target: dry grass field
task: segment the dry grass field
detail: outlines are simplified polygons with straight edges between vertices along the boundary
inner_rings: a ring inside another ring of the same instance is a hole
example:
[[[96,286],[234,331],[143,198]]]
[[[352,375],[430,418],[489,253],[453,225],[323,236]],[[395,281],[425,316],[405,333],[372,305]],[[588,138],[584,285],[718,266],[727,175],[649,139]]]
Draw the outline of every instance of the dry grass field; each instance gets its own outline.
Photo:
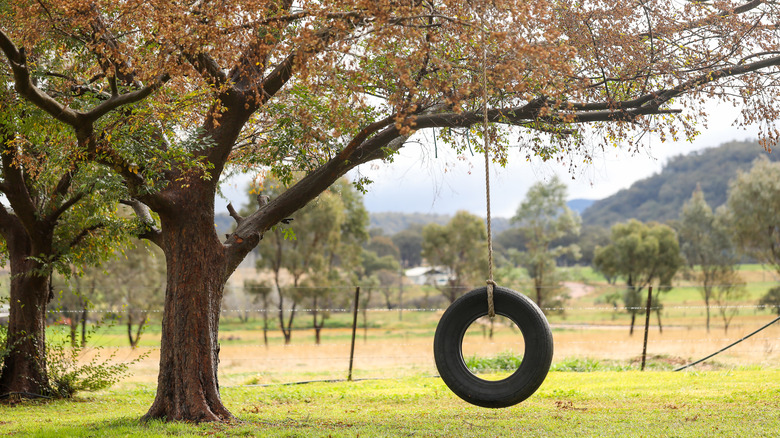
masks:
[[[240,322],[234,312],[228,311],[223,314],[220,332],[220,384],[230,386],[346,378],[349,365],[351,313],[334,311],[323,330],[321,345],[315,345],[309,314],[299,311],[291,345],[284,345],[274,310],[269,321],[269,346],[264,345],[261,313],[253,313],[250,321]],[[776,273],[754,266],[747,266],[741,272],[747,286],[747,294],[738,301],[729,304],[737,311],[726,333],[716,308],[712,308],[711,329],[706,331],[704,306],[697,288],[682,281],[670,292],[663,295],[664,309],[662,313],[663,331],[659,331],[656,314],[652,314],[647,351],[652,360],[665,364],[668,370],[710,354],[745,336],[773,319],[772,313],[756,308],[757,297],[776,284]],[[549,317],[555,343],[553,364],[574,360],[591,360],[613,365],[636,366],[642,352],[644,314],[638,315],[633,335],[629,334],[629,315],[606,304],[603,297],[621,288],[604,284],[598,276],[588,271],[565,283],[571,297],[563,313],[552,312]],[[432,353],[433,333],[443,310],[408,309],[404,312],[381,310],[381,297],[375,292],[371,308],[366,314],[368,329],[362,327],[364,315],[360,315],[353,369],[354,378],[402,377],[437,374]],[[132,366],[126,383],[152,383],[156,381],[159,356],[159,325],[152,325],[143,336],[140,349],[128,349],[123,326],[96,332],[90,343],[82,360],[89,360],[96,354],[106,357],[114,352],[116,360],[125,361],[146,355]],[[703,369],[780,368],[780,322],[697,367]],[[523,351],[522,337],[506,324],[496,320],[492,339],[488,337],[488,326],[484,321],[473,325],[464,342],[464,357],[488,357],[509,352],[516,354]],[[420,292],[411,289],[406,292],[409,300],[420,300]],[[241,271],[241,279],[253,274]]]
[[[260,331],[231,331],[229,335],[233,340],[222,342],[220,357],[220,384],[227,386],[289,382],[305,380],[342,379],[347,376],[350,349],[348,328],[325,329],[322,345],[314,345],[312,335],[307,331],[295,332],[292,345],[283,345],[277,333],[273,333],[270,346],[264,347]],[[406,335],[396,330],[369,329],[367,340],[360,335],[356,341],[353,373],[355,378],[378,378],[436,374],[432,350],[433,332]],[[574,359],[592,359],[611,363],[636,364],[642,352],[643,327],[638,327],[632,336],[626,326],[553,324],[555,348],[554,363]],[[771,320],[770,315],[742,318],[734,322],[727,336],[720,328],[707,333],[705,329],[670,325],[660,334],[656,326],[649,330],[648,355],[675,367],[708,355],[735,341]],[[698,369],[727,368],[777,368],[780,364],[780,322],[703,364]],[[464,356],[492,356],[509,351],[522,353],[522,339],[515,330],[501,327],[496,329],[492,341],[478,331],[469,335],[464,343]],[[148,357],[133,365],[128,382],[152,382],[156,380],[159,356],[156,347],[144,347],[134,351],[126,347],[106,347],[100,354],[104,356],[110,351],[116,351],[117,359],[124,360],[146,353]]]

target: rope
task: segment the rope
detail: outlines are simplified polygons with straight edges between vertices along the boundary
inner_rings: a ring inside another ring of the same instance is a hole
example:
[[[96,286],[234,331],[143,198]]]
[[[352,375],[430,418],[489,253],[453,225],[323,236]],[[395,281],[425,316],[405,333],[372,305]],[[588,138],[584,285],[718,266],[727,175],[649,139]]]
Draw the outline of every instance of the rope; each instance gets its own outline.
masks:
[[[714,353],[701,359],[697,361],[676,369],[673,371],[680,371],[700,363],[736,345],[749,338],[770,326],[779,320],[780,320],[780,316],[779,316],[762,327],[746,336]]]
[[[482,37],[483,55],[483,111],[483,135],[484,143],[486,202],[487,241],[488,253],[488,279],[486,280],[487,286],[488,316],[492,319],[495,315],[493,294],[493,290],[496,284],[493,278],[493,259],[492,236],[492,220],[491,216],[490,183],[489,152],[488,106],[487,77],[486,69],[487,59],[487,41],[484,23],[484,19],[480,13]]]

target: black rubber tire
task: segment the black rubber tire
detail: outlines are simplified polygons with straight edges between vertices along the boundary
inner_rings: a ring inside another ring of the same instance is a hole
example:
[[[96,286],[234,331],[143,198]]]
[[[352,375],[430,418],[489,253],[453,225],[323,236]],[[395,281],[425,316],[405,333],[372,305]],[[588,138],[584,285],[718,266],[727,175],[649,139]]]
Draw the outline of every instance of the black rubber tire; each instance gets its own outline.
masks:
[[[473,374],[465,364],[462,351],[463,337],[469,326],[478,318],[487,315],[488,311],[486,286],[471,291],[456,300],[444,313],[436,329],[434,341],[434,353],[436,365],[442,380],[455,394],[467,402],[478,406],[490,408],[500,408],[512,406],[528,398],[541,386],[549,370],[553,355],[553,341],[551,329],[544,315],[535,303],[526,297],[512,290],[501,287],[494,287],[494,306],[496,314],[509,318],[520,328],[525,344],[525,349],[520,367],[511,375],[504,379],[496,381],[483,380]]]

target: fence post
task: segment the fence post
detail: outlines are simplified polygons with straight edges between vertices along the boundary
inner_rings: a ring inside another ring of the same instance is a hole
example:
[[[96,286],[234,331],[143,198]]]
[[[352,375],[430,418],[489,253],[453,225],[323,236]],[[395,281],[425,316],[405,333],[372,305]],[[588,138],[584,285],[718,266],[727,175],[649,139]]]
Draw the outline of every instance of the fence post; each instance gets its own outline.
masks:
[[[643,346],[641,366],[640,370],[642,371],[645,369],[647,346],[648,341],[649,323],[651,311],[652,297],[652,286],[650,286],[648,290],[648,296],[646,310],[646,315]]]
[[[352,381],[352,374],[354,354],[355,343],[358,313],[359,301],[360,287],[357,285],[355,293],[352,330],[351,345],[349,364],[348,381]]]
[[[399,316],[399,321],[403,321],[403,285],[404,273],[403,266],[399,272],[399,292],[398,296]]]

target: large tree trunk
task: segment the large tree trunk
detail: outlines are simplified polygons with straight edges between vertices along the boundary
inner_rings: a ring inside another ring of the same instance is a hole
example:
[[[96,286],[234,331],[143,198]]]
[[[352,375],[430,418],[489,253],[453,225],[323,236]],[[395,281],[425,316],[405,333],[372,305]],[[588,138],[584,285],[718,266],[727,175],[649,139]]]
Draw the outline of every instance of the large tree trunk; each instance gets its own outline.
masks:
[[[216,234],[214,226],[213,196],[198,196],[193,189],[186,193],[192,196],[187,199],[177,199],[175,207],[160,214],[162,226],[163,247],[167,264],[167,284],[162,329],[160,367],[155,401],[144,418],[164,418],[168,420],[205,421],[225,421],[233,418],[232,414],[224,407],[220,399],[217,372],[219,347],[218,340],[218,328],[222,295],[225,281],[225,251]]]
[[[5,235],[10,257],[11,276],[8,330],[6,348],[11,351],[0,368],[0,394],[16,393],[22,395],[47,395],[51,393],[46,364],[45,336],[46,308],[51,297],[49,287],[49,276],[41,272],[42,268],[38,263],[30,259],[33,249],[25,231],[19,223],[18,229],[12,230],[12,234]]]

